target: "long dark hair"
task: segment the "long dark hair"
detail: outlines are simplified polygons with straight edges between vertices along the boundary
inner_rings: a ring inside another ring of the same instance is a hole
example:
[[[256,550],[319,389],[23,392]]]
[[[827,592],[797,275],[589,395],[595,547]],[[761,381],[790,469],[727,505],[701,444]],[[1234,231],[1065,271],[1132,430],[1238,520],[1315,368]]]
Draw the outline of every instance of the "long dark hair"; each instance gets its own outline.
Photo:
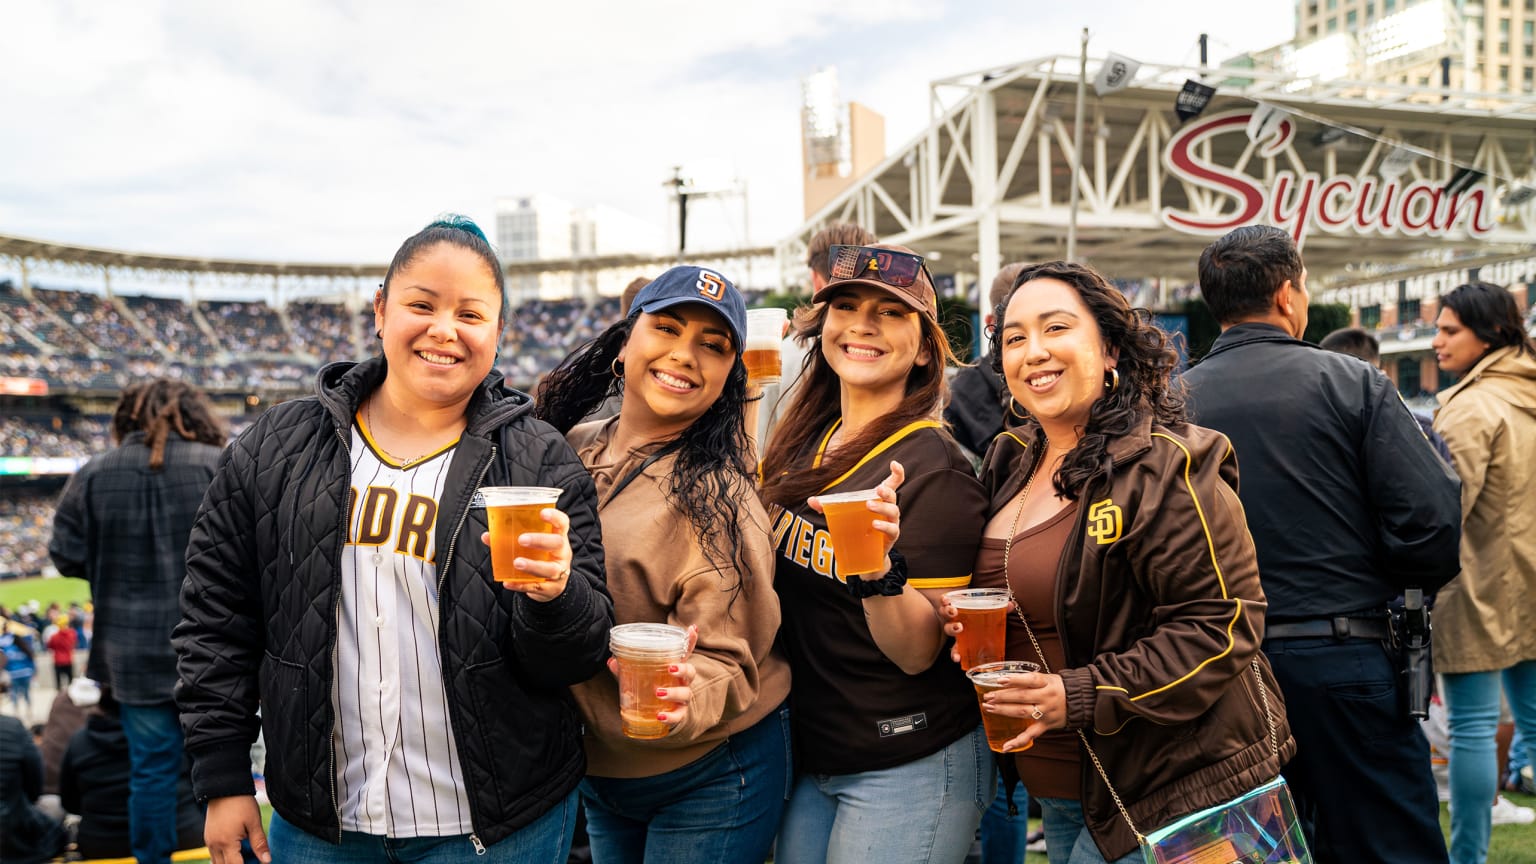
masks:
[[[788,508],[796,507],[854,466],[868,451],[895,432],[915,421],[934,418],[947,396],[945,366],[958,363],[939,324],[925,314],[917,313],[921,337],[919,352],[926,350],[931,360],[925,365],[914,364],[906,380],[905,397],[897,410],[869,424],[859,435],[825,456],[819,467],[794,464],[840,414],[841,380],[822,353],[820,343],[829,303],[797,308],[792,321],[796,340],[809,348],[803,361],[799,388],[764,455],[761,497],[765,502]]]
[[[226,425],[213,410],[210,402],[203,392],[184,382],[162,378],[131,386],[122,393],[113,413],[112,430],[114,440],[120,443],[133,432],[145,432],[145,444],[151,448],[149,467],[158,471],[163,467],[166,442],[172,432],[184,440],[223,447],[227,439]]]
[[[749,444],[744,422],[747,373],[739,353],[718,399],[674,440],[680,442],[667,490],[673,506],[688,519],[705,554],[718,571],[733,564],[741,574],[751,572],[735,502],[742,491],[752,489],[751,467],[748,460]],[[623,397],[623,382],[614,367],[639,314],[620,320],[566,357],[538,386],[534,415],[565,434],[609,397]],[[728,590],[745,593],[748,584],[741,579]]]
[[[1147,415],[1162,425],[1175,425],[1186,420],[1184,388],[1170,378],[1178,360],[1167,334],[1156,326],[1148,309],[1130,307],[1125,295],[1089,266],[1063,261],[1054,261],[1033,265],[1020,272],[1009,295],[994,310],[995,325],[989,334],[992,368],[1010,385],[1002,371],[1002,324],[1008,302],[1028,281],[1051,278],[1071,286],[1091,313],[1108,347],[1117,353],[1118,386],[1094,401],[1080,441],[1064,458],[1052,481],[1058,496],[1075,501],[1090,477],[1102,470],[1110,441],[1133,431]],[[1043,431],[1035,424],[1033,430],[1036,442],[1043,445]]]
[[[1471,330],[1477,338],[1488,344],[1490,353],[1503,347],[1516,346],[1519,354],[1536,354],[1536,345],[1526,333],[1518,304],[1511,293],[1503,287],[1488,282],[1473,282],[1458,286],[1439,298],[1440,306],[1453,310],[1464,327]]]

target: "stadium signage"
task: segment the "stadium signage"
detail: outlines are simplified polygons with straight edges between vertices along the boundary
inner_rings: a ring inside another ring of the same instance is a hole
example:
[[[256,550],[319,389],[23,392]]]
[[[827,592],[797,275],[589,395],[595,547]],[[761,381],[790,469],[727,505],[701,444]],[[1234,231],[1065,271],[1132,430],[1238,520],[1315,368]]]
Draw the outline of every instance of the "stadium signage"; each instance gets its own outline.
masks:
[[[1489,212],[1490,194],[1486,184],[1478,183],[1457,191],[1448,191],[1444,184],[1418,180],[1404,184],[1399,178],[1360,174],[1322,175],[1313,171],[1280,170],[1270,183],[1201,156],[1202,145],[1218,135],[1246,133],[1254,111],[1238,110],[1215,115],[1187,124],[1171,137],[1162,157],[1169,173],[1191,186],[1235,199],[1237,208],[1209,207],[1194,212],[1165,206],[1160,215],[1165,225],[1185,233],[1218,236],[1238,227],[1263,222],[1287,230],[1300,246],[1313,228],[1332,234],[1367,234],[1446,237],[1461,231],[1473,238],[1487,238],[1496,228]],[[1288,118],[1266,126],[1254,155],[1266,160],[1285,151],[1296,135],[1296,122]]]

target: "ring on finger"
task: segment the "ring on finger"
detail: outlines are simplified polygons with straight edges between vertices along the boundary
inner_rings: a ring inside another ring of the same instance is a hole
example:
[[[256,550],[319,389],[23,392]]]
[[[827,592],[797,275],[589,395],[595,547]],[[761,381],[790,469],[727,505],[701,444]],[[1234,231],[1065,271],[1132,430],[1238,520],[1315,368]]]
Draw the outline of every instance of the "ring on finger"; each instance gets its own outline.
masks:
[[[1039,720],[1043,718],[1043,713],[1037,704],[1031,706],[1031,718],[1035,720]]]

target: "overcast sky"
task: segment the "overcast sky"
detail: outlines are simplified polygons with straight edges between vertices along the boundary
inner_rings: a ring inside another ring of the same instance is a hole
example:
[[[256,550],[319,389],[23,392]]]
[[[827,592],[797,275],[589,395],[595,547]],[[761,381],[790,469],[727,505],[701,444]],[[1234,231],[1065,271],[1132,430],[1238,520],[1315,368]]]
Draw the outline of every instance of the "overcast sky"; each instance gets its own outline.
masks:
[[[1195,63],[1198,33],[1211,34],[1212,61],[1292,37],[1293,0],[1120,0],[1067,4],[1051,0],[714,0],[411,3],[293,0],[222,2],[0,2],[0,103],[7,115],[0,136],[0,233],[154,253],[323,262],[386,261],[401,240],[441,211],[465,212],[492,230],[497,197],[543,192],[580,205],[608,204],[663,227],[668,221],[665,181],[675,164],[726,163],[748,184],[750,238],[738,208],[717,203],[690,212],[724,240],[773,244],[801,222],[799,80],[822,65],[837,66],[843,97],[884,113],[890,152],[926,127],[930,80],[1047,55],[1077,53],[1081,27],[1091,31],[1090,55],[1119,52],[1146,62]]]

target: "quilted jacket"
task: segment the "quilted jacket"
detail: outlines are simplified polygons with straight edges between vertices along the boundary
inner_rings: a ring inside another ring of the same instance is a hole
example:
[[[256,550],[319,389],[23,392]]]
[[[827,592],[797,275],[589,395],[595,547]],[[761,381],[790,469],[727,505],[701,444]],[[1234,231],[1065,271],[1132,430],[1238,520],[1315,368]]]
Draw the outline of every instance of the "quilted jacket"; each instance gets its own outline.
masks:
[[[360,364],[336,363],[321,369],[314,396],[274,406],[228,448],[199,513],[188,547],[182,618],[174,633],[180,676],[176,692],[198,799],[253,794],[249,752],[260,725],[265,734],[267,789],[274,807],[289,822],[310,833],[339,843],[332,697],[344,521],[350,505],[350,424],[362,400],[384,380],[385,361],[376,357]],[[478,387],[468,406],[468,423],[454,455],[436,524],[440,558],[440,651],[452,723],[477,843],[491,845],[537,819],[576,786],[585,771],[578,716],[565,688],[601,671],[614,611],[606,586],[593,482],[561,435],[531,416],[529,396],[504,387],[494,371]],[[566,591],[544,604],[500,587],[491,577],[484,510],[470,503],[483,485],[536,485],[564,488],[558,507],[570,516],[574,560]]]

